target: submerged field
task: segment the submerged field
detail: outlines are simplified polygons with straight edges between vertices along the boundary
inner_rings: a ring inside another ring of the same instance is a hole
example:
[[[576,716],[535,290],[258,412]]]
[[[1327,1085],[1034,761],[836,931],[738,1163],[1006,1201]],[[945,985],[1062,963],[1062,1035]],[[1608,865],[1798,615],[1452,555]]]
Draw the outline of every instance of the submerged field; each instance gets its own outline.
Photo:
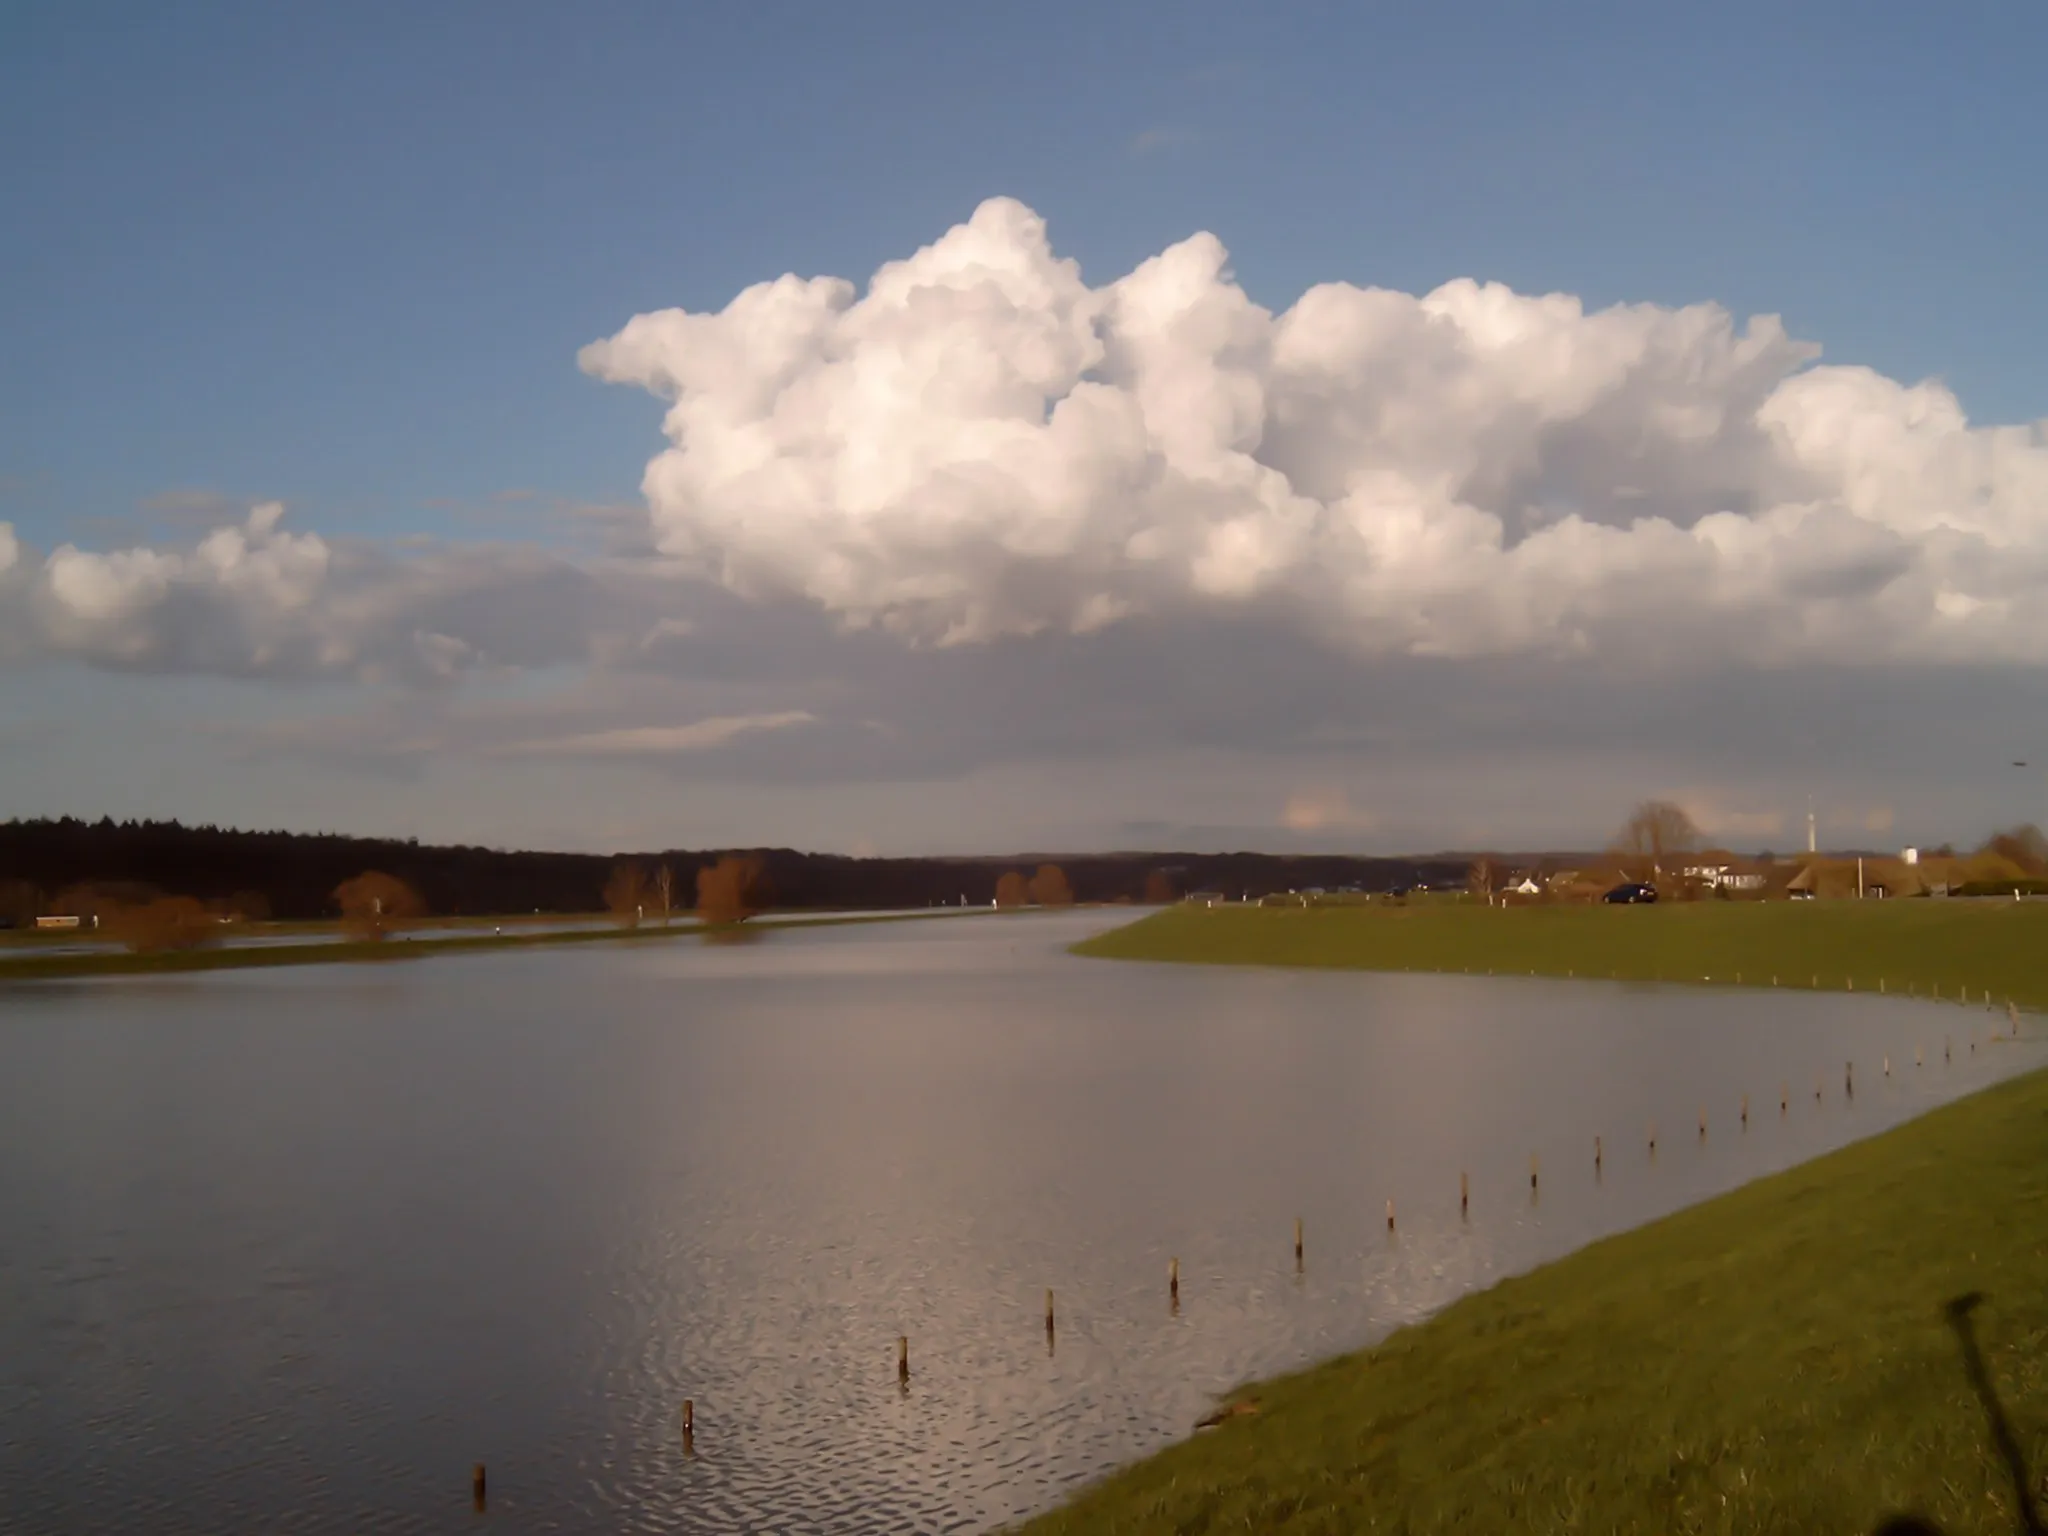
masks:
[[[1949,1533],[2036,1531],[2033,1510],[2048,1494],[2048,1147],[2048,1074],[2034,1074],[1496,1286],[1371,1349],[1238,1394],[1223,1424],[1113,1477],[1025,1529],[1043,1536],[1083,1532],[1867,1532],[1908,1511]],[[1866,902],[1657,908],[1173,909],[1080,946],[1081,953],[1137,959],[1714,981],[1887,990],[2048,1004],[2048,911],[2032,904]]]
[[[1501,1284],[1367,1350],[1243,1393],[1252,1410],[1116,1476],[1025,1529],[1035,1533],[1162,1532],[1870,1532],[1899,1511],[1919,1512],[1950,1534],[2024,1532],[2020,1490],[1991,1429],[1992,1403],[1973,1384],[1963,1327],[1969,1329],[2038,1497],[2048,1461],[2048,1245],[2038,1216],[2048,1205],[2048,1076],[2035,1074]],[[1982,1298],[1960,1326],[1948,1309],[1972,1295]]]
[[[1230,964],[1543,975],[1564,977],[1898,992],[1982,1002],[1984,994],[2025,1007],[2048,1008],[2048,902],[1926,900],[1812,902],[1704,902],[1642,907],[1561,905],[1499,908],[1463,904],[1314,908],[1174,907],[1080,945],[1078,953],[1105,958]]]

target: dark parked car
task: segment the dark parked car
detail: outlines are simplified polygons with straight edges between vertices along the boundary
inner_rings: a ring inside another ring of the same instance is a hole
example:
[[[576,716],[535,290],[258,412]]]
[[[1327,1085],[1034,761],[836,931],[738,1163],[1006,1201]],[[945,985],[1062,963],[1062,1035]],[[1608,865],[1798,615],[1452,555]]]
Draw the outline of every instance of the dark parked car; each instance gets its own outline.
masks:
[[[1658,899],[1655,886],[1645,883],[1625,883],[1614,888],[1605,893],[1602,900],[1611,904],[1630,904],[1653,903]]]

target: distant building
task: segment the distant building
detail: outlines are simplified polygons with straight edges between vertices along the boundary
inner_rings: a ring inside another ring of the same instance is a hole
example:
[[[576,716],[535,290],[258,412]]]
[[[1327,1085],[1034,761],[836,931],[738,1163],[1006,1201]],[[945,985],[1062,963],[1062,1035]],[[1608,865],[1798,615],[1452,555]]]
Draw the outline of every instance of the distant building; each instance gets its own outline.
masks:
[[[1908,866],[1917,866],[1919,862],[1919,850],[1915,847],[1909,847],[1902,850],[1901,855],[1902,862]]]
[[[1210,907],[1225,903],[1228,899],[1224,893],[1212,891],[1197,891],[1187,895],[1183,900],[1188,904]]]
[[[1685,867],[1682,872],[1685,878],[1702,884],[1713,890],[1750,891],[1761,889],[1765,883],[1765,877],[1759,872],[1725,864],[1703,864]]]
[[[41,929],[75,929],[81,926],[81,917],[75,915],[51,915],[39,916],[36,920],[36,928]]]

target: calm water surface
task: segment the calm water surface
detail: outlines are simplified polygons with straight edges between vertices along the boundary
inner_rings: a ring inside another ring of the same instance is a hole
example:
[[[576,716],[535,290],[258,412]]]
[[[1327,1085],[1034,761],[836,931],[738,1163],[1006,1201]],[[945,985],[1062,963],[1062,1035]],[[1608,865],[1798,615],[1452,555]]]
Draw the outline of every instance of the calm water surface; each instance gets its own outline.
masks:
[[[422,962],[0,987],[0,1528],[36,1531],[437,1531],[470,1526],[469,1465],[489,1464],[491,1524],[506,1531],[977,1530],[1044,1507],[1087,1479],[1178,1438],[1230,1386],[1365,1343],[1490,1280],[1881,1128],[2041,1059],[2033,1041],[1993,1043],[1986,1011],[1889,999],[1477,978],[1219,971],[1077,961],[1062,946],[1120,917],[1084,913],[774,933],[751,945],[575,946]],[[694,1455],[677,1432],[683,1398],[696,1402]],[[910,1336],[912,1381],[897,1385],[896,1336]],[[1042,1326],[1044,1288],[1058,1293],[1053,1347]],[[1179,1257],[1182,1304],[1170,1311],[1165,1275]],[[1471,1171],[1470,1221],[1458,1216],[1459,1170]],[[1306,1221],[1306,1265],[1293,1263],[1295,1216]]]

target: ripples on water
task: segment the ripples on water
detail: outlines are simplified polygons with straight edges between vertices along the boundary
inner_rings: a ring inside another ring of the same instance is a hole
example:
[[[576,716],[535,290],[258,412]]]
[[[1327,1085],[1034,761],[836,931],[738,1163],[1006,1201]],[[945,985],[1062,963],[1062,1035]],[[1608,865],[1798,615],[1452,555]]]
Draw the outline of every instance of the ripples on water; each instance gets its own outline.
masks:
[[[1053,1503],[1077,1484],[1184,1435],[1221,1391],[1367,1342],[1494,1278],[1882,1127],[2037,1059],[2033,1043],[1989,1043],[1994,1017],[1905,1000],[1460,978],[1199,970],[1075,961],[1060,946],[1114,918],[1088,913],[775,934],[762,943],[523,951],[379,970],[337,966],[0,990],[0,1528],[31,1530],[431,1531],[469,1520],[468,1467],[488,1463],[493,1524],[513,1530],[781,1531],[978,1530]],[[695,1400],[694,1456],[678,1433],[682,1400]],[[910,1336],[909,1388],[896,1383],[896,1336]],[[1055,1348],[1042,1328],[1045,1286],[1057,1291]],[[1165,1273],[1180,1259],[1181,1309],[1169,1312]],[[1307,1264],[1294,1271],[1294,1217],[1306,1219]],[[1472,1174],[1470,1222],[1458,1218],[1459,1170]],[[1527,1189],[1530,1153],[1543,1157],[1539,1205]]]

